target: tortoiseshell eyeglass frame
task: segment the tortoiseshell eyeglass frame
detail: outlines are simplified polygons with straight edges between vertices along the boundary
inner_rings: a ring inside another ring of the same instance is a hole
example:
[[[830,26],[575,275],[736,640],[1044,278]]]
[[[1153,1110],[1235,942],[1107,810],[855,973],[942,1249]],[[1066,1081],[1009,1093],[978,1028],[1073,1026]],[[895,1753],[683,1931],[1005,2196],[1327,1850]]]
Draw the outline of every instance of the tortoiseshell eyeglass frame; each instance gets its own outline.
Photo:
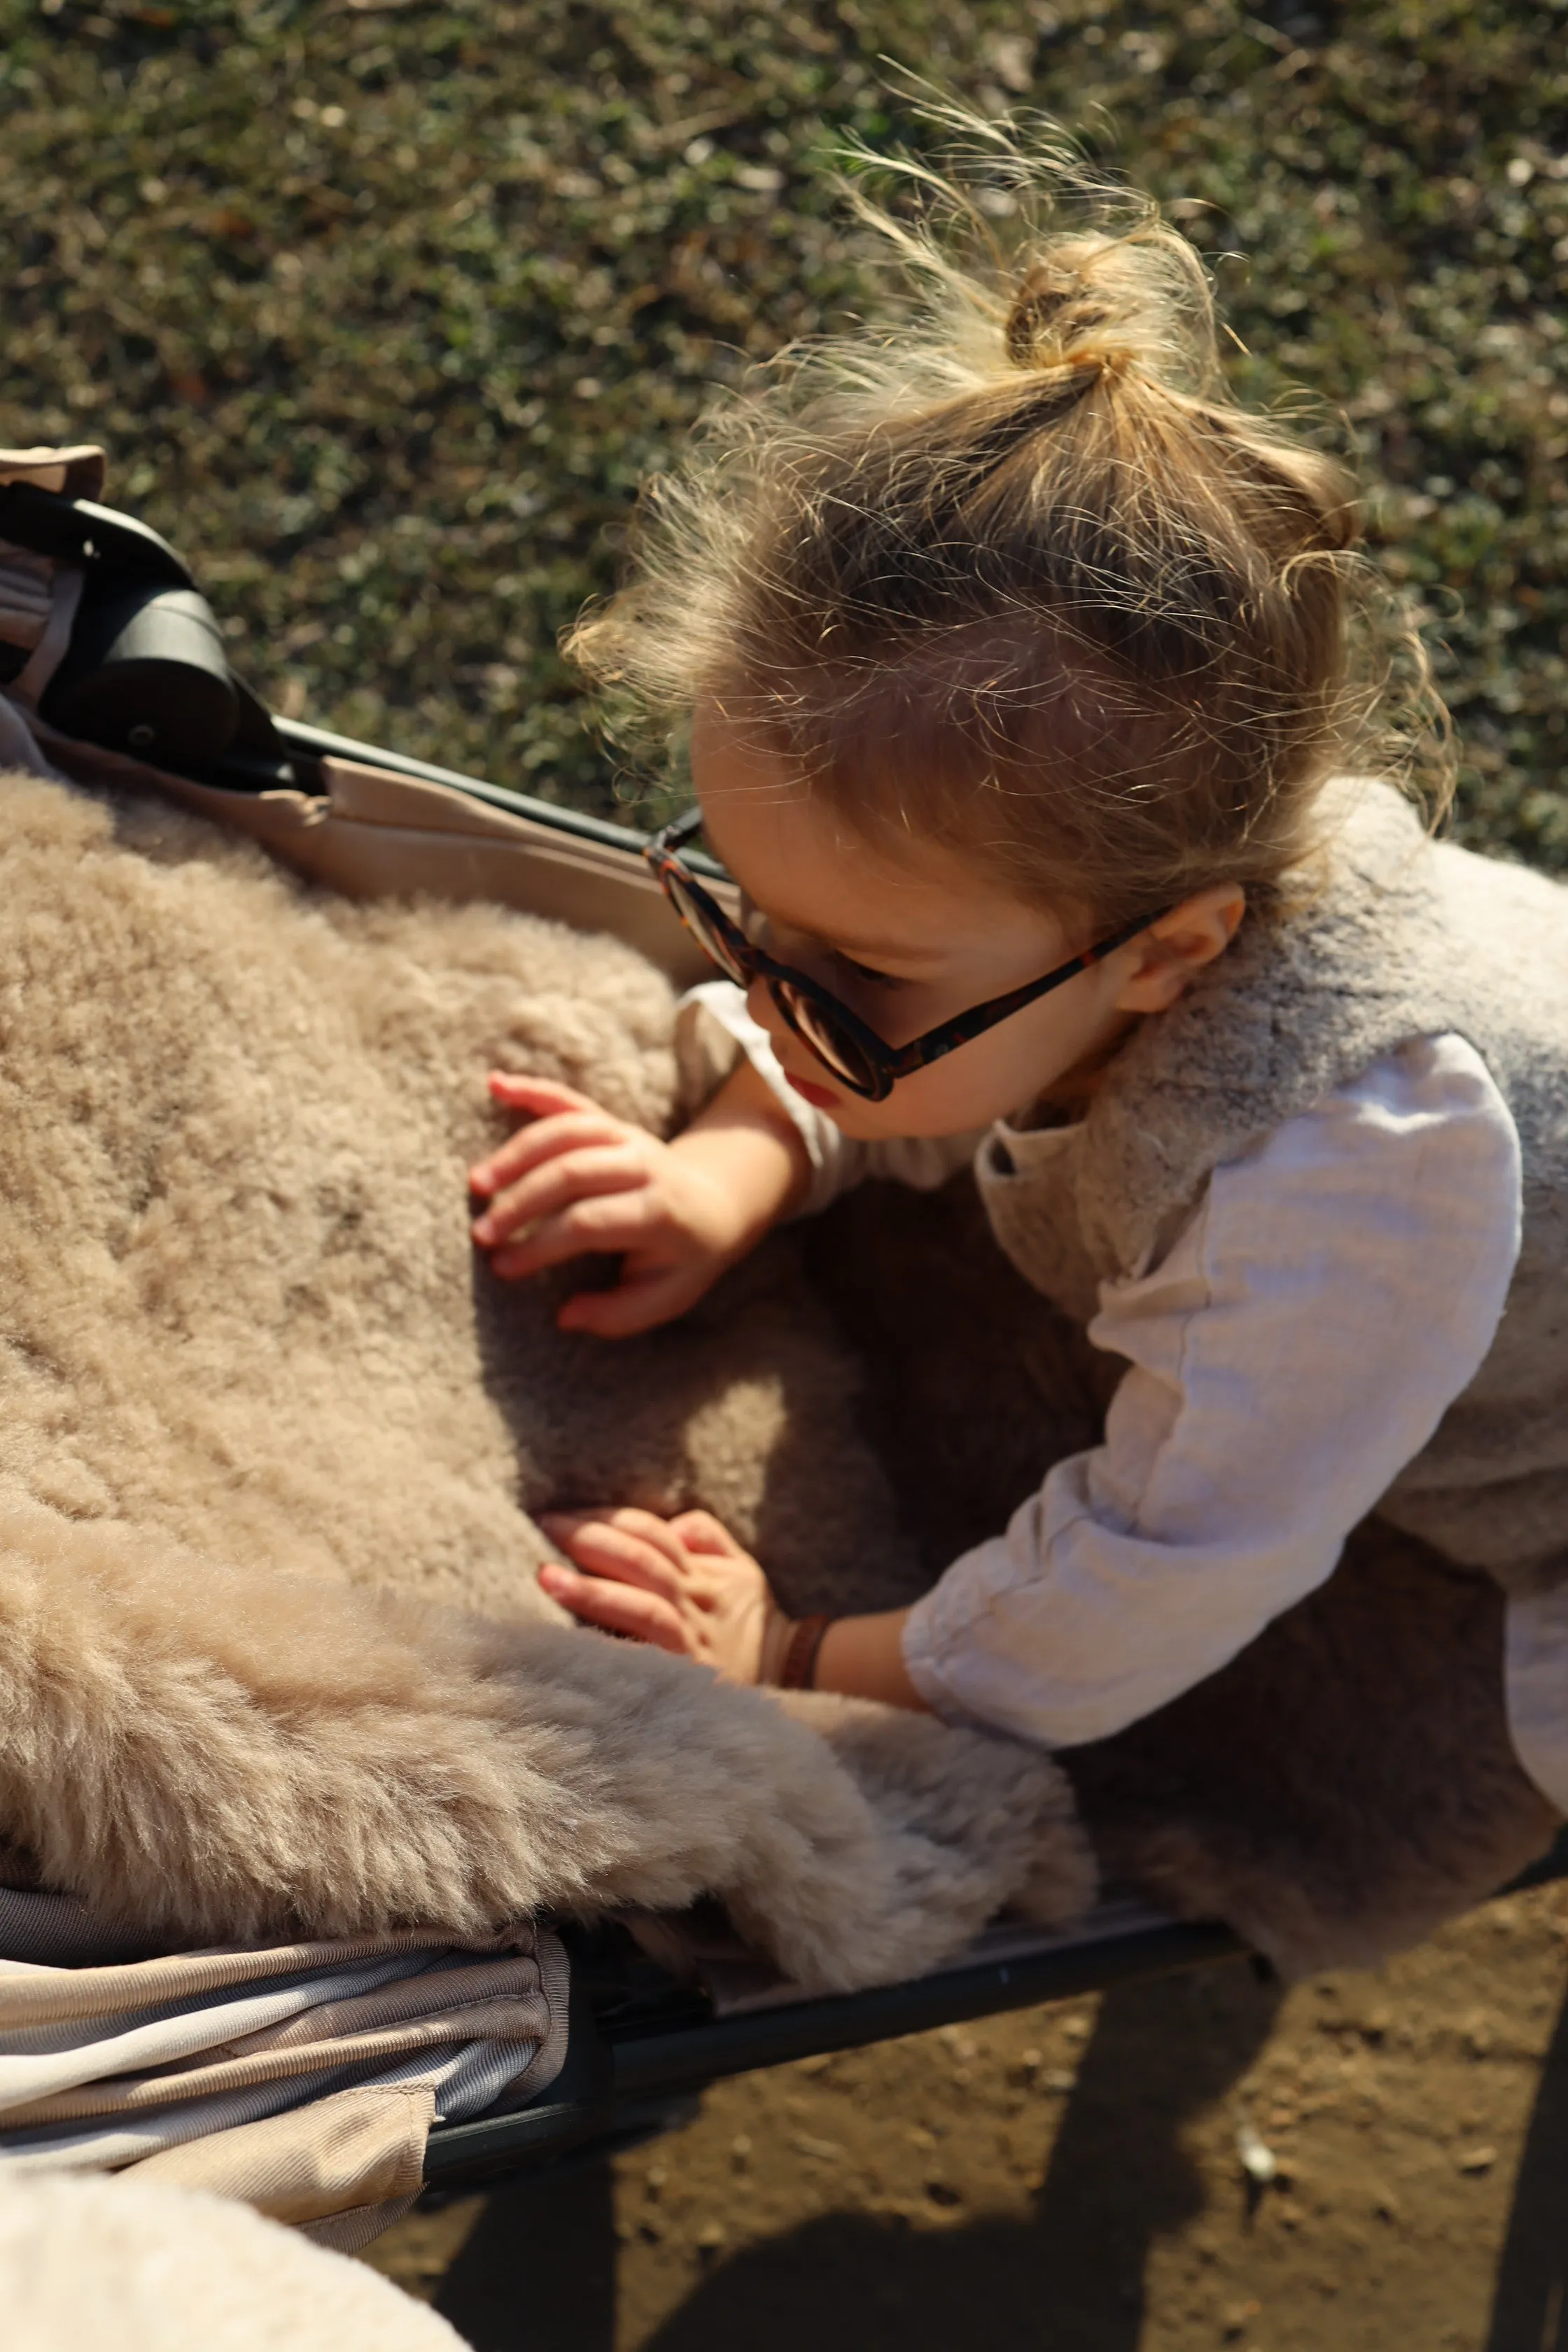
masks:
[[[1040,977],[972,1007],[900,1047],[891,1047],[841,1000],[809,974],[772,956],[748,940],[679,854],[702,825],[701,808],[692,808],[651,836],[642,853],[681,920],[721,972],[743,987],[753,978],[763,979],[783,1020],[835,1081],[865,1100],[885,1101],[898,1081],[945,1056],[1096,964],[1163,919],[1159,913],[1141,917]],[[800,1012],[801,1002],[812,1008],[826,1040],[837,1036],[858,1061],[837,1058],[814,1038]]]

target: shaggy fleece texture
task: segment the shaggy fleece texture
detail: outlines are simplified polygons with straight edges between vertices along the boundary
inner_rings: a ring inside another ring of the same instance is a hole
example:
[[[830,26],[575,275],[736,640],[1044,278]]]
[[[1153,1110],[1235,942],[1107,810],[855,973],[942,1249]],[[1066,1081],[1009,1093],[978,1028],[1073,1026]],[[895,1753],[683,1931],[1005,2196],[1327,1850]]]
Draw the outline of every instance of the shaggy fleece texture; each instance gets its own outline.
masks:
[[[18,776],[0,789],[0,1829],[26,1872],[174,1939],[433,1924],[474,1933],[537,1906],[674,1907],[710,1893],[791,1972],[819,1985],[874,1981],[939,1959],[1005,1898],[1059,1920],[1089,1903],[1093,1872],[1054,1767],[1014,1745],[847,1703],[729,1692],[671,1660],[567,1628],[532,1581],[543,1548],[528,1510],[611,1496],[714,1509],[756,1547],[794,1608],[892,1606],[999,1524],[1058,1457],[1094,1442],[1120,1368],[1016,1274],[965,1178],[933,1198],[874,1185],[766,1248],[673,1329],[615,1348],[554,1331],[549,1285],[497,1286],[468,1246],[462,1170],[496,1129],[482,1081],[490,1062],[553,1072],[660,1130],[677,1118],[668,987],[629,950],[489,908],[360,906],[302,888],[252,849],[149,800],[120,805]],[[1225,1915],[1289,1973],[1378,1957],[1487,1893],[1545,1846],[1555,1819],[1513,1759],[1503,1706],[1500,1595],[1414,1539],[1369,1522],[1337,1575],[1211,1680],[1122,1735],[1061,1759],[1106,1865],[1187,1915]]]
[[[566,1628],[532,1580],[544,1549],[530,1510],[616,1496],[668,1509],[702,1502],[758,1546],[790,1595],[838,1591],[857,1573],[899,1593],[919,1581],[885,1476],[854,1427],[855,1367],[781,1243],[673,1330],[618,1348],[555,1332],[549,1285],[497,1286],[468,1247],[463,1168],[497,1132],[483,1082],[491,1063],[552,1073],[658,1130],[676,1118],[668,985],[629,950],[488,907],[360,905],[308,891],[249,847],[179,812],[14,775],[0,781],[0,1814],[16,1869],[172,1939],[327,1934],[420,1923],[473,1934],[536,1908],[670,1907],[710,1894],[792,1974],[818,1986],[871,1982],[932,1965],[1010,1898],[1055,1921],[1086,1907],[1094,1873],[1057,1768],[1022,1747],[864,1706],[733,1691],[664,1656]]]
[[[6,2352],[75,2352],[112,2344],[118,2352],[459,2352],[462,2341],[444,2320],[363,2264],[310,2244],[298,2233],[226,2200],[149,2181],[58,2177],[0,2182],[0,2308],[5,2308]]]

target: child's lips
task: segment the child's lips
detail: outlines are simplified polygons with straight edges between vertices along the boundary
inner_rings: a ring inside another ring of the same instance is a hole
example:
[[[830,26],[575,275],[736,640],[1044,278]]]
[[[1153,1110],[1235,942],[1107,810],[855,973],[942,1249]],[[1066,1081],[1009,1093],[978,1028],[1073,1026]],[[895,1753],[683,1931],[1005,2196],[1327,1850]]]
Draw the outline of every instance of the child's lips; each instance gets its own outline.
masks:
[[[799,1077],[786,1070],[784,1074],[789,1086],[816,1108],[831,1109],[839,1098],[833,1090]]]

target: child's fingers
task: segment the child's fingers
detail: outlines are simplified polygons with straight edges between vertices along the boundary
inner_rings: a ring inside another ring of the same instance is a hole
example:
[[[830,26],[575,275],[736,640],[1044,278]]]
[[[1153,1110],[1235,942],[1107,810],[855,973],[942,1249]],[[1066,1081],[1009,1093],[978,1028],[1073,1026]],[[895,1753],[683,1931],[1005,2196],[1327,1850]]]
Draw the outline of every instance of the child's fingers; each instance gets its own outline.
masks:
[[[637,1540],[656,1549],[678,1568],[684,1563],[684,1548],[673,1532],[670,1519],[639,1506],[623,1505],[552,1511],[541,1515],[539,1523],[559,1536],[574,1536],[590,1528],[606,1529],[626,1538]]]
[[[751,1555],[710,1513],[698,1509],[677,1515],[668,1523],[687,1550],[695,1554],[750,1559]]]
[[[471,1226],[474,1239],[481,1246],[490,1247],[521,1227],[536,1223],[582,1200],[612,1196],[637,1189],[647,1181],[647,1170],[633,1146],[624,1143],[577,1148],[536,1168],[495,1196]]]
[[[685,1551],[666,1523],[650,1513],[623,1507],[606,1512],[541,1515],[539,1524],[584,1573],[636,1585],[673,1601],[680,1591],[687,1566]]]
[[[557,1326],[563,1330],[585,1332],[603,1339],[638,1336],[679,1317],[699,1298],[708,1284],[690,1268],[676,1268],[625,1276],[613,1290],[581,1292],[568,1298],[557,1313]]]
[[[521,1279],[584,1255],[617,1255],[640,1244],[647,1236],[647,1217],[640,1188],[623,1192],[591,1196],[542,1220],[521,1237],[503,1241],[489,1258],[492,1270],[500,1279]]]
[[[605,1114],[592,1110],[564,1112],[541,1119],[516,1133],[468,1170],[469,1188],[479,1194],[494,1194],[506,1184],[563,1151],[577,1148],[607,1145],[626,1139],[626,1128]]]
[[[599,1579],[549,1562],[539,1570],[542,1588],[585,1623],[679,1654],[689,1654],[690,1646],[678,1612],[658,1595],[628,1585]]]
[[[544,1112],[561,1110],[597,1110],[600,1107],[584,1094],[559,1081],[528,1074],[491,1070],[487,1083],[492,1098],[510,1108]]]

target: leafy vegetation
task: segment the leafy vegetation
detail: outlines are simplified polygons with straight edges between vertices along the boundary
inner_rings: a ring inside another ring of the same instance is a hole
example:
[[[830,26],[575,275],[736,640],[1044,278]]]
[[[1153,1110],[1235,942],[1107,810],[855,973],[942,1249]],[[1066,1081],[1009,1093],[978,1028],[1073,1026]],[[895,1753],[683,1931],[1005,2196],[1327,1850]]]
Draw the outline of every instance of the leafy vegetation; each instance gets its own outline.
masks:
[[[0,441],[101,438],[112,454],[111,494],[177,541],[226,614],[237,661],[279,708],[584,807],[612,808],[616,786],[554,646],[558,629],[614,575],[616,536],[639,478],[663,464],[713,382],[868,300],[868,255],[834,211],[825,163],[847,132],[876,144],[913,136],[878,60],[893,57],[984,107],[1044,106],[1160,198],[1214,261],[1248,392],[1268,398],[1301,381],[1340,411],[1372,484],[1372,535],[1382,563],[1422,602],[1462,738],[1464,832],[1553,866],[1568,865],[1568,0],[1262,0],[1255,15],[1230,0],[716,0],[596,5],[573,0],[0,0],[0,197],[5,278]]]

